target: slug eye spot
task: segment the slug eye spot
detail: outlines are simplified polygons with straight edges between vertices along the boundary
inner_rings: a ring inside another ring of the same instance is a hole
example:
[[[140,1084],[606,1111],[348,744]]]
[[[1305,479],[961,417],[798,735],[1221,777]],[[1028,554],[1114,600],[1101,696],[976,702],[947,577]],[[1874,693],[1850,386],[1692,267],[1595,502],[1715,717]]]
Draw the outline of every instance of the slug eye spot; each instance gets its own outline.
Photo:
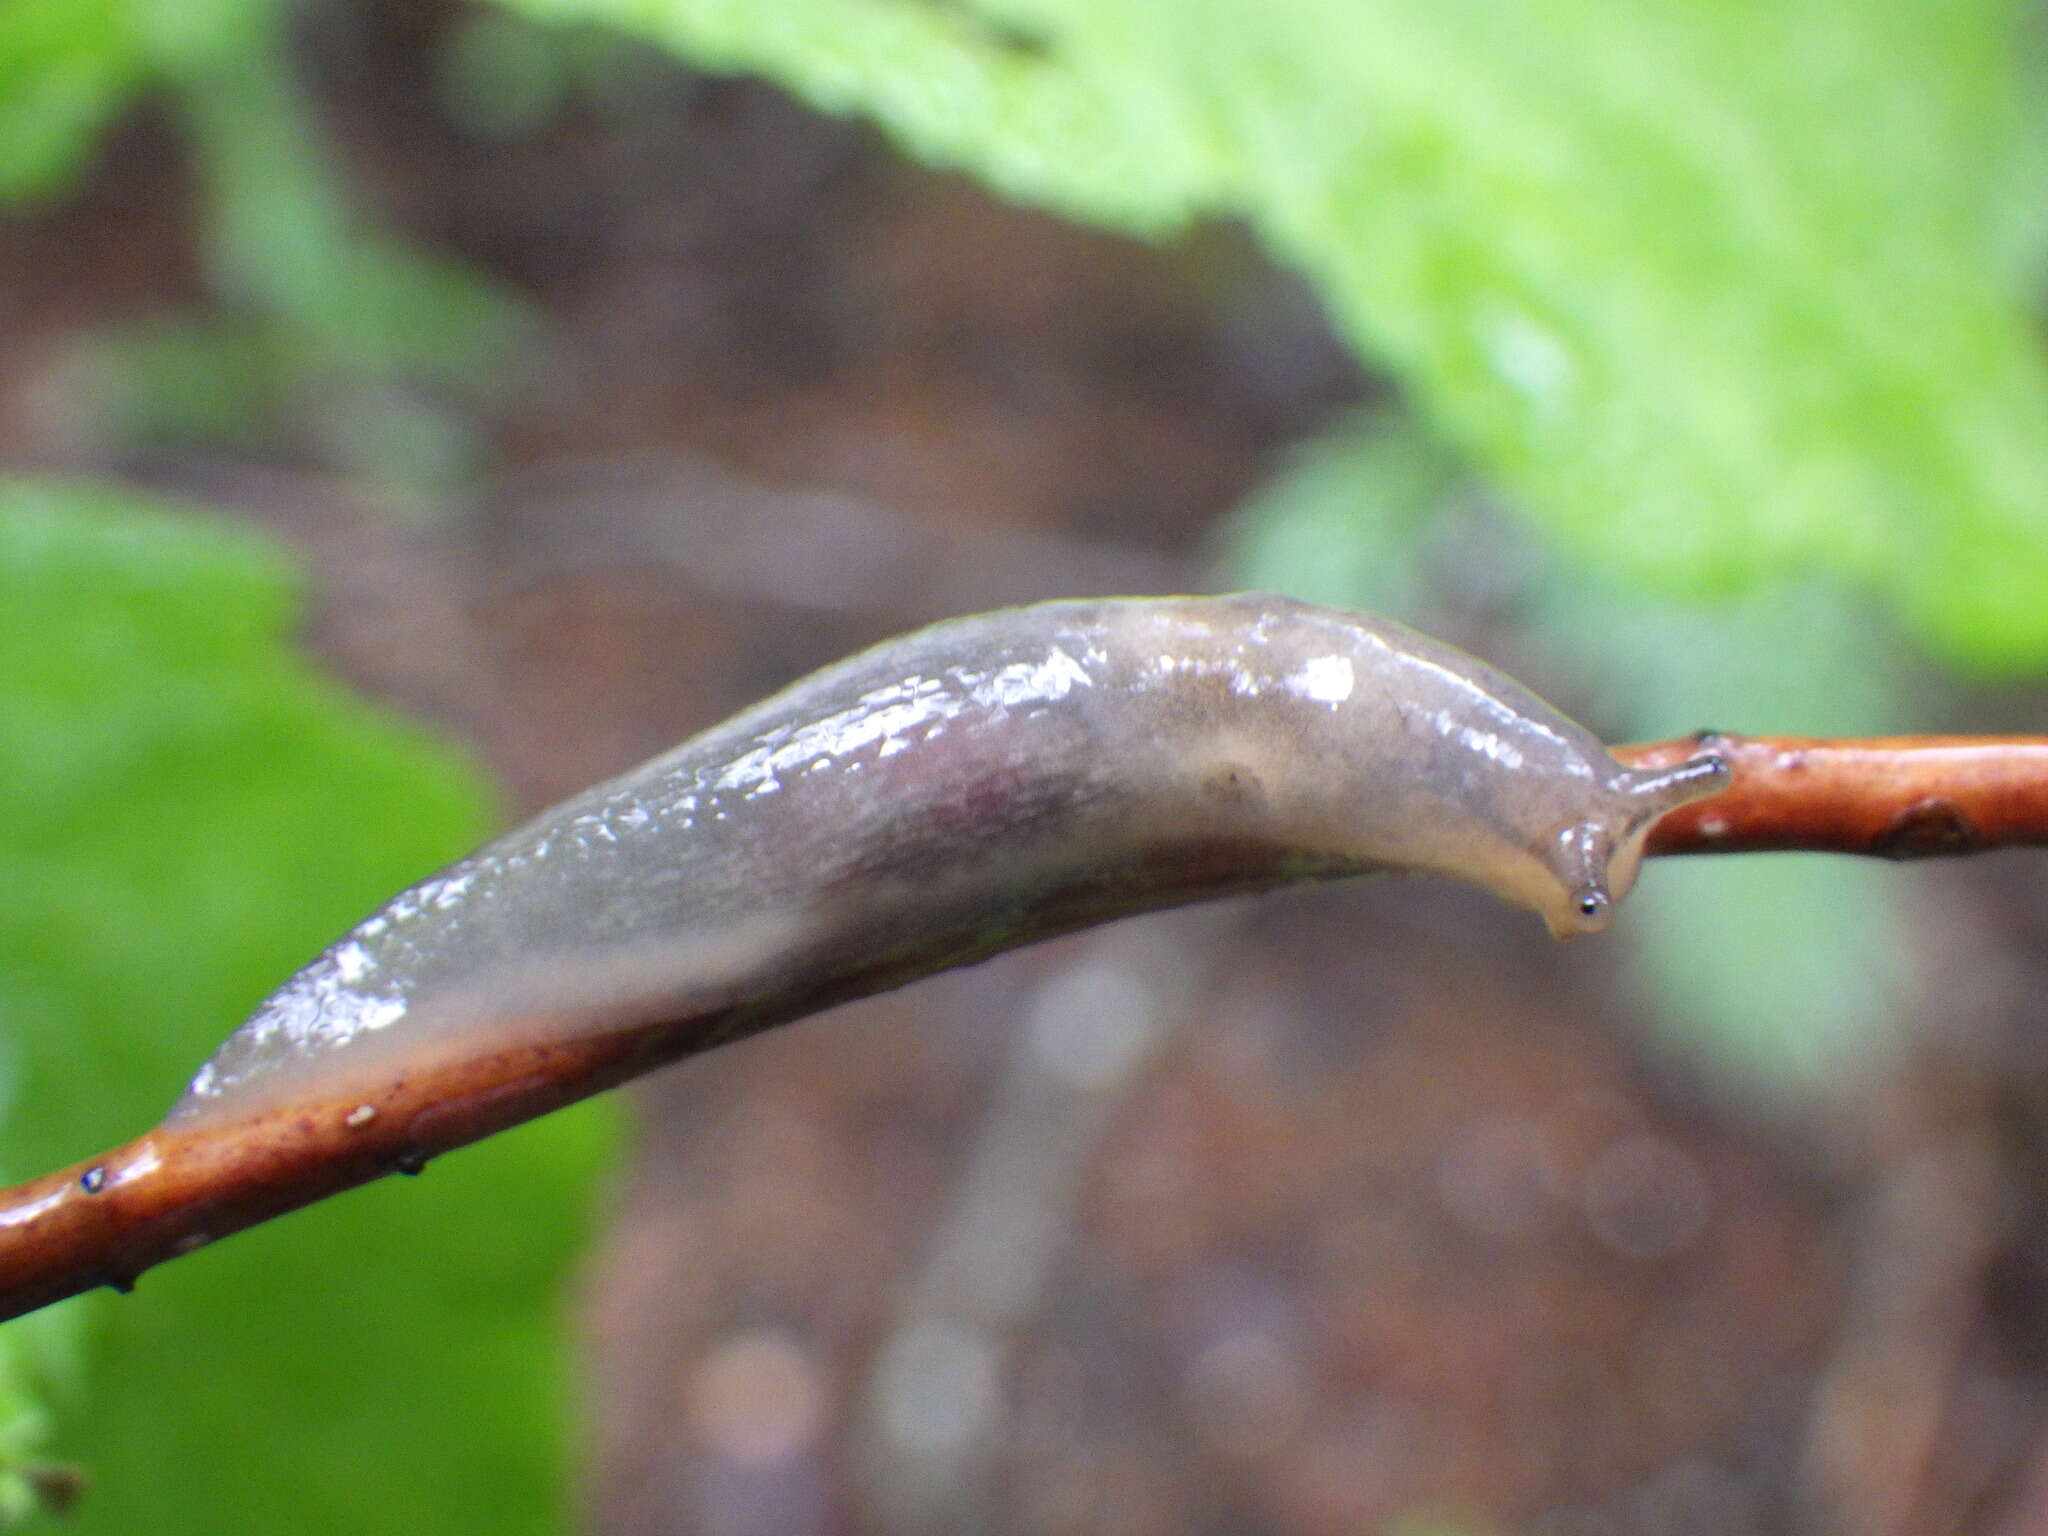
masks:
[[[1576,888],[1569,899],[1574,929],[1579,932],[1598,932],[1607,927],[1612,915],[1612,899],[1602,886],[1587,884]]]

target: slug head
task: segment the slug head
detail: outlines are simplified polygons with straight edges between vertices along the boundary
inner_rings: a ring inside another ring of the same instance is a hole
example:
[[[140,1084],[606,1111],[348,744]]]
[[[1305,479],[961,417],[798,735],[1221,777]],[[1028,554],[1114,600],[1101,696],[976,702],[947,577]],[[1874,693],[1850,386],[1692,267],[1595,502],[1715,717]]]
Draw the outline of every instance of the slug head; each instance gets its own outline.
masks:
[[[1541,857],[1550,877],[1537,907],[1558,939],[1602,931],[1610,924],[1615,907],[1634,885],[1648,831],[1657,819],[1674,808],[1725,790],[1733,773],[1727,761],[1711,752],[1662,769],[1617,768],[1610,777],[1593,815],[1561,828]]]

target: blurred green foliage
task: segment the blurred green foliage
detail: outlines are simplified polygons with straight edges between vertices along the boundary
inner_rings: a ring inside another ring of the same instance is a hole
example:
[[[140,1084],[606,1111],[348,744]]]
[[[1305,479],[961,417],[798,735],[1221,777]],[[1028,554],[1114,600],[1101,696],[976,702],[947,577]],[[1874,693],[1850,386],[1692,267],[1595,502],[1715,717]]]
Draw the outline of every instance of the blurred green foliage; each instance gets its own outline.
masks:
[[[254,535],[106,489],[14,482],[0,495],[0,780],[9,786],[0,851],[0,1166],[35,1172],[86,1156],[154,1124],[194,1067],[275,983],[387,894],[475,844],[488,825],[487,797],[469,767],[419,732],[347,698],[294,655],[286,639],[293,599],[287,564]],[[380,1185],[167,1266],[116,1307],[93,1297],[65,1304],[32,1327],[90,1321],[91,1407],[52,1435],[31,1382],[50,1375],[49,1333],[0,1327],[0,1474],[49,1449],[89,1468],[93,1487],[65,1527],[77,1532],[543,1532],[561,1526],[563,1343],[548,1304],[580,1243],[584,1192],[609,1140],[607,1111],[593,1105],[436,1164],[426,1181]]]
[[[1608,580],[1676,596],[1726,595],[1820,574],[1880,592],[1913,631],[1959,660],[2013,668],[2048,662],[2048,376],[2027,313],[2043,247],[2043,115],[2020,0],[1555,0],[1507,8],[1477,0],[1006,0],[504,0],[549,23],[611,23],[714,69],[764,71],[828,110],[869,113],[916,155],[973,171],[1006,193],[1129,232],[1165,235],[1200,217],[1242,217],[1316,284],[1340,327],[1409,389],[1412,405],[1551,537]],[[278,1],[0,0],[0,197],[48,197],[62,187],[113,110],[139,89],[162,93],[188,128],[206,198],[210,270],[232,310],[142,337],[118,358],[136,431],[226,432],[267,404],[307,424],[330,457],[384,484],[448,484],[474,449],[435,393],[501,374],[484,356],[514,344],[516,311],[480,281],[364,235],[318,145],[286,64]],[[522,29],[477,18],[457,30],[446,61],[450,110],[478,133],[511,133],[547,120],[570,87],[575,61]]]
[[[9,0],[0,7],[0,200],[25,200],[50,196],[64,188],[78,174],[100,131],[147,75],[124,21],[129,0]]]
[[[2048,377],[2025,309],[2041,246],[2041,139],[2017,0],[1553,0],[1510,6],[1479,0],[1074,0],[785,0],[507,0],[532,15],[637,28],[708,68],[766,72],[823,108],[870,114],[916,155],[973,171],[1004,192],[1128,231],[1168,233],[1201,216],[1239,216],[1316,284],[1341,329],[1399,378],[1438,433],[1471,455],[1552,538],[1611,580],[1676,595],[1728,594],[1822,573],[1879,591],[1919,635],[1971,663],[2032,667],[2048,660]]]
[[[76,1397],[78,1345],[75,1310],[55,1309],[24,1318],[15,1326],[0,1328],[0,1530],[11,1529],[44,1510],[62,1511],[81,1489],[81,1475],[76,1469],[42,1460],[42,1454],[54,1431],[53,1403]]]
[[[134,0],[0,0],[0,201],[34,205],[67,192],[110,118],[139,94],[155,100],[178,128],[197,181],[201,264],[211,291],[206,309],[98,338],[93,349],[106,390],[108,429],[124,441],[235,444],[297,437],[311,453],[401,503],[458,483],[472,471],[477,446],[458,403],[487,396],[522,346],[529,323],[517,301],[475,271],[413,252],[375,232],[350,195],[318,134],[288,60],[287,11],[273,0],[187,0],[163,7]]]

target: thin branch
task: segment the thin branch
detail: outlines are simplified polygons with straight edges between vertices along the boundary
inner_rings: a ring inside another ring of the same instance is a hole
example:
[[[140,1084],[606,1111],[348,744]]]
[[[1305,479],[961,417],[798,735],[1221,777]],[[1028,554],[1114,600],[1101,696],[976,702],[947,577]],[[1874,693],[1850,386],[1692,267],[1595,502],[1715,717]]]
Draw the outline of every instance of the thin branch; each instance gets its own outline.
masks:
[[[730,1039],[1088,923],[1273,883],[1217,849],[1213,858],[1136,871],[1118,899],[1092,908],[1023,915],[1012,927],[877,963],[857,953],[777,995],[706,1003],[659,1024],[593,1034],[588,1019],[563,1027],[564,1040],[408,1063],[403,1076],[367,1091],[337,1092],[235,1121],[158,1129],[119,1149],[0,1194],[0,1320],[102,1285],[126,1290],[147,1268],[234,1232],[394,1171],[416,1172],[430,1158]],[[1617,749],[1616,756],[1641,766],[1675,763],[1708,747],[1727,756],[1737,771],[1727,792],[1669,815],[1652,831],[1652,854],[1818,850],[1893,858],[1968,854],[2005,846],[2048,845],[2048,737],[1836,739],[1710,735]],[[546,1021],[528,1021],[510,1038],[547,1040]]]
[[[1754,737],[1708,732],[1675,740],[1613,749],[1615,757],[1640,766],[1672,765],[1707,749],[1724,756],[1736,770],[1727,792],[1669,813],[1652,829],[1650,854],[1817,851],[1902,859],[1973,854],[2004,847],[2048,845],[2048,736],[1843,738]]]

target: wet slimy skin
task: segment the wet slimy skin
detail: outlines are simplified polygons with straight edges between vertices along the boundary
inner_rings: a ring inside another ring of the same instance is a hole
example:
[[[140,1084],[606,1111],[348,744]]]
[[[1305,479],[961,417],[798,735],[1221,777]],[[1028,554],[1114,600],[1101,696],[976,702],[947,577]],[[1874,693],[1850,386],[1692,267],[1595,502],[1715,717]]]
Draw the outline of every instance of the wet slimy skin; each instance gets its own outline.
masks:
[[[287,982],[206,1062],[166,1120],[167,1130],[273,1110],[301,1093],[376,1084],[418,1056],[497,1037],[506,1018],[549,1019],[549,1029],[625,1030],[717,1006],[720,1034],[678,1046],[681,1055],[792,1015],[787,998],[836,1000],[1122,912],[1305,878],[1397,870],[1463,878],[1540,914],[1558,936],[1602,929],[1634,880],[1646,829],[1661,813],[1724,788],[1729,769],[1711,753],[1656,771],[1622,767],[1589,733],[1483,662],[1392,623],[1261,595],[1051,603],[942,623],[832,666],[623,776],[585,792],[390,901]]]

